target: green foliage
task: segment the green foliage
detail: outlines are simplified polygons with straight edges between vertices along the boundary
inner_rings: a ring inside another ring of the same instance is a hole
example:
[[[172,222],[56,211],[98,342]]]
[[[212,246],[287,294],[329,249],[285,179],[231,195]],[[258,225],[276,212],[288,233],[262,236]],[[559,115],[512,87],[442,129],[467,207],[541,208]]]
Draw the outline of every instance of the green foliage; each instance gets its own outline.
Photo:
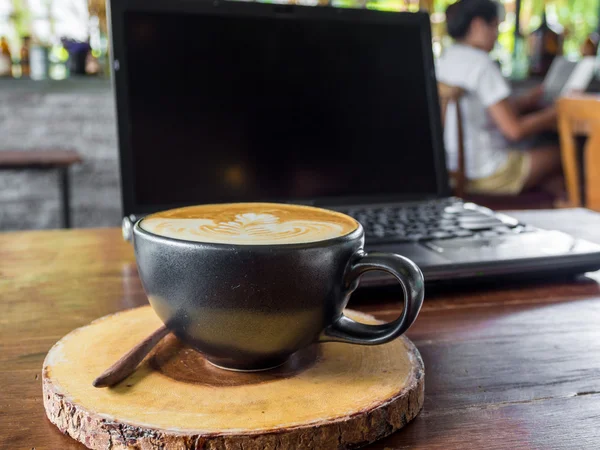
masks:
[[[545,5],[549,24],[559,31],[564,30],[564,53],[568,55],[578,55],[581,44],[590,33],[598,28],[598,15],[600,7],[600,0],[522,0],[521,13],[521,30],[523,34],[527,35],[540,25],[542,13]],[[505,52],[511,53],[514,45],[515,10],[515,0],[502,0],[507,12],[505,22],[501,23],[499,41]],[[435,12],[444,12],[447,7],[457,0],[434,0],[434,8]]]

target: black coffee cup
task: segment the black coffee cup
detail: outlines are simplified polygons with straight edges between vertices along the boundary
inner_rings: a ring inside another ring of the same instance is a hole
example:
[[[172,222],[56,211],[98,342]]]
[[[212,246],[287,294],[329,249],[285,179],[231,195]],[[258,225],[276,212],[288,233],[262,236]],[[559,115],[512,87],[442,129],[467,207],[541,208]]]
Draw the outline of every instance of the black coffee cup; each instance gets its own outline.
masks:
[[[293,353],[316,342],[339,342],[368,345],[384,344],[403,334],[414,322],[422,305],[424,293],[423,274],[413,262],[402,256],[389,253],[364,253],[364,228],[357,222],[354,230],[345,235],[314,242],[260,245],[240,245],[182,240],[153,233],[140,226],[142,219],[133,226],[133,241],[140,278],[154,310],[170,330],[182,341],[202,353],[212,364],[227,369],[249,371],[270,369],[284,363]],[[362,274],[372,270],[386,271],[397,279],[404,293],[404,310],[400,317],[389,323],[378,325],[361,324],[343,315],[343,311]]]

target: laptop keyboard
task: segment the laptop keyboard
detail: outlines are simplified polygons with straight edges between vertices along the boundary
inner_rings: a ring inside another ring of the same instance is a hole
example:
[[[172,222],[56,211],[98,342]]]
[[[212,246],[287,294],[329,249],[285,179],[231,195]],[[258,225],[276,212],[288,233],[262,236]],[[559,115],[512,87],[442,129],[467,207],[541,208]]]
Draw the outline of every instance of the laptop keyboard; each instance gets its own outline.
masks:
[[[465,203],[457,199],[442,199],[433,201],[397,206],[354,208],[342,211],[356,219],[364,226],[367,243],[390,242],[417,242],[438,239],[445,239],[475,237],[493,237],[505,234],[526,232],[534,229],[520,223],[514,218],[497,213],[472,203]]]

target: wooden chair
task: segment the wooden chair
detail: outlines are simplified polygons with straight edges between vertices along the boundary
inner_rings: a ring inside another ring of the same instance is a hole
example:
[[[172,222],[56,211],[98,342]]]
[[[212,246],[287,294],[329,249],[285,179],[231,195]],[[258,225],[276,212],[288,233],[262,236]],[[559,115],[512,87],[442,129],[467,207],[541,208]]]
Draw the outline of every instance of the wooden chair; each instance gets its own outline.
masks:
[[[448,172],[454,185],[454,195],[463,199],[486,206],[492,209],[542,209],[554,207],[554,197],[548,193],[540,191],[532,191],[516,195],[488,194],[466,194],[466,187],[468,180],[466,173],[466,160],[464,144],[463,123],[464,123],[460,100],[466,92],[462,88],[448,85],[443,83],[438,83],[438,90],[442,125],[444,126],[448,106],[453,103],[456,105],[456,121],[458,141],[457,143],[458,153],[458,157],[457,170]]]
[[[560,98],[558,102],[558,119],[562,161],[570,207],[585,206],[591,209],[600,210],[600,96],[594,95],[580,95]],[[577,136],[588,136],[583,149],[583,158],[580,158],[581,154],[577,141]],[[582,178],[582,166],[584,174]]]
[[[467,180],[466,175],[464,147],[463,125],[462,112],[460,105],[460,100],[465,92],[462,88],[448,85],[443,83],[438,83],[438,89],[440,102],[441,116],[441,122],[444,127],[445,123],[446,115],[449,104],[456,104],[456,109],[458,145],[458,166],[456,171],[450,171],[449,174],[453,182],[455,195],[461,198],[465,196],[466,184]]]

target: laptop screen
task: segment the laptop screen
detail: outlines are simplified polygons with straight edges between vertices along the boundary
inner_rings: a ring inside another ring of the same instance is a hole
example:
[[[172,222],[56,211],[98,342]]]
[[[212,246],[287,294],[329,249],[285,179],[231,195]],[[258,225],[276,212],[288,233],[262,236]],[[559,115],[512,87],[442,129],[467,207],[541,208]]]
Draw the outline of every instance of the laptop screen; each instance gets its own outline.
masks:
[[[435,196],[440,194],[439,160],[440,144],[435,142],[437,101],[431,102],[431,86],[435,87],[433,71],[426,72],[431,42],[423,38],[423,21],[388,22],[345,20],[297,15],[292,14],[246,15],[165,11],[126,11],[123,17],[123,34],[126,64],[122,64],[127,83],[128,117],[118,123],[127,128],[125,142],[121,132],[121,147],[131,151],[133,202],[138,212],[176,205],[239,201],[299,201],[327,199],[331,202],[350,198]]]

